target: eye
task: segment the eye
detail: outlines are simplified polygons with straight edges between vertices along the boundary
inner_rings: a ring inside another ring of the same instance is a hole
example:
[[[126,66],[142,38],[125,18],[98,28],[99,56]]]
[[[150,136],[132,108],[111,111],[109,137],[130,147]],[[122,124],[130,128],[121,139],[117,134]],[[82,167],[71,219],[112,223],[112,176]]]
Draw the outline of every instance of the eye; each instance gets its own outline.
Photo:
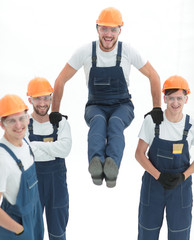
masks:
[[[179,101],[182,101],[184,99],[181,97],[177,97],[178,102]]]

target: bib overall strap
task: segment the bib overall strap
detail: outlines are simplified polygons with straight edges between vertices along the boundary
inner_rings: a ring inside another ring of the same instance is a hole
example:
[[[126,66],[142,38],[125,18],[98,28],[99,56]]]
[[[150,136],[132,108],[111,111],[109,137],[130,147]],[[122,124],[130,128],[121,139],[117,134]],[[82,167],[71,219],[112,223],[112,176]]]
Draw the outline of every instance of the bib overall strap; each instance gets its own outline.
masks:
[[[53,124],[53,128],[54,132],[53,130],[53,135],[56,136],[56,140],[57,140],[58,134],[57,135],[58,129],[56,123],[54,126]]]
[[[159,138],[160,129],[159,128],[159,124],[156,124],[155,127],[155,137]]]
[[[11,156],[16,162],[19,168],[23,173],[24,169],[22,162],[20,161],[22,160],[19,160],[10,148],[9,148],[4,144],[0,143],[0,147],[4,148]]]
[[[22,139],[26,142],[29,147],[30,153],[33,157],[34,160],[35,158],[35,157],[31,147],[25,138]]]
[[[29,133],[30,135],[33,134],[33,120],[34,119],[30,118],[28,126]]]
[[[33,135],[33,118],[30,118],[30,121],[28,126],[29,134],[29,135]],[[57,135],[58,129],[56,124],[53,124],[53,135],[56,136],[56,140],[57,139]],[[26,141],[25,138],[24,140]],[[28,142],[27,143],[29,146]]]
[[[121,60],[122,44],[123,43],[119,41],[118,44],[118,48],[116,62],[116,66],[120,66]]]
[[[181,139],[185,140],[186,140],[186,139],[188,135],[189,129],[191,128],[192,124],[189,123],[190,117],[189,115],[186,115],[185,126],[183,133],[183,138]]]
[[[97,58],[96,53],[96,41],[93,41],[92,44],[92,67],[96,67]]]

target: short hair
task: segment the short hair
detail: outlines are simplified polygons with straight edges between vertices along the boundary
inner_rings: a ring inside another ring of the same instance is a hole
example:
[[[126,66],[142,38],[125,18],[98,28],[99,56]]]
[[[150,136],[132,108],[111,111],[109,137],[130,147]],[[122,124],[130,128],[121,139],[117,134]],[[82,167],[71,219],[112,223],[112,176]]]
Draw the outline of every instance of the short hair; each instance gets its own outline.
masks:
[[[165,95],[169,95],[178,91],[179,90],[181,89],[166,89],[164,93]],[[186,96],[187,95],[187,91],[184,89],[182,89],[184,95]]]

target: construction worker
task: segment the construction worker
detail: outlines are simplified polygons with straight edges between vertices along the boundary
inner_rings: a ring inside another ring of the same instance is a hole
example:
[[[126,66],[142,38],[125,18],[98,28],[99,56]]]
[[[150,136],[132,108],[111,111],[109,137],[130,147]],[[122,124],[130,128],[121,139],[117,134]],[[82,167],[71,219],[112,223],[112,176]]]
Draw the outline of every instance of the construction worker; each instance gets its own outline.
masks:
[[[142,165],[145,170],[142,180],[141,192],[139,210],[139,231],[138,240],[155,240],[159,239],[159,235],[163,220],[164,210],[166,208],[166,213],[168,228],[168,240],[183,240],[190,239],[191,218],[192,206],[192,182],[191,175],[194,171],[194,161],[190,166],[190,157],[189,150],[194,144],[194,120],[188,115],[183,114],[183,109],[188,100],[188,95],[190,91],[187,81],[183,78],[175,75],[167,79],[164,83],[162,91],[164,94],[164,101],[166,105],[166,109],[164,113],[164,121],[160,124],[155,124],[149,115],[145,118],[139,134],[139,140],[136,152],[136,160]],[[146,151],[149,150],[147,156]]]
[[[52,112],[50,115],[50,121],[53,123],[60,121],[61,117],[59,110],[61,100],[63,93],[64,85],[83,65],[89,90],[88,101],[85,110],[85,120],[90,129],[88,135],[88,149],[89,171],[95,185],[101,185],[105,177],[107,187],[115,187],[116,181],[125,145],[123,130],[130,125],[134,117],[134,107],[128,89],[131,65],[133,65],[142,73],[149,78],[150,82],[154,108],[150,113],[156,122],[161,122],[163,116],[161,108],[160,78],[149,62],[141,57],[139,53],[133,48],[129,44],[118,42],[118,38],[121,32],[121,26],[123,26],[122,15],[117,9],[111,7],[103,10],[98,17],[96,26],[99,37],[99,41],[95,41],[82,47],[73,55],[57,78],[55,83],[52,106]]]
[[[67,157],[70,151],[72,143],[69,123],[65,117],[60,121],[59,125],[52,125],[49,121],[49,117],[48,113],[52,100],[52,95],[53,89],[48,81],[44,78],[37,77],[31,80],[28,85],[27,96],[29,96],[29,101],[33,107],[33,111],[30,117],[27,134],[31,143],[30,143],[35,156],[35,163],[37,172],[39,192],[41,202],[43,211],[45,209],[47,223],[47,227],[50,240],[66,240],[66,227],[68,222],[69,210],[69,198],[66,180],[66,172],[65,157]]]
[[[4,131],[4,135],[0,140],[0,203],[2,201],[0,209],[0,239],[5,240],[12,240],[16,239],[21,240],[43,240],[44,232],[43,226],[42,211],[39,197],[37,179],[33,155],[28,143],[24,138],[26,129],[28,125],[29,119],[27,112],[28,108],[21,98],[15,95],[6,95],[0,99],[0,116],[1,120],[0,122],[1,126]]]

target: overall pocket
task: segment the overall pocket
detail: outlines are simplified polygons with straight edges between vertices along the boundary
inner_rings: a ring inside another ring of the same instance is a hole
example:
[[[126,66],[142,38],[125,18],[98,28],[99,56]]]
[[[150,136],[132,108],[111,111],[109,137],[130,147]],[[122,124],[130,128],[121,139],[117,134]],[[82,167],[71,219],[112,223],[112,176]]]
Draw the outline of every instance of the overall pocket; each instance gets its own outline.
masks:
[[[64,168],[59,171],[55,172],[53,175],[53,207],[55,208],[59,208],[63,207],[68,206],[69,202],[69,198],[67,186],[66,179],[66,169]]]
[[[150,202],[150,197],[151,181],[151,176],[146,172],[145,172],[142,178],[142,184],[141,189],[140,200],[141,204],[145,206],[149,206]]]
[[[187,208],[192,206],[193,199],[192,192],[192,177],[190,176],[189,178],[184,181],[181,185],[181,196],[182,204],[182,208]]]
[[[156,163],[158,170],[163,172],[173,169],[174,165],[174,157],[172,153],[171,152],[160,149],[158,149],[157,156],[157,163]]]

